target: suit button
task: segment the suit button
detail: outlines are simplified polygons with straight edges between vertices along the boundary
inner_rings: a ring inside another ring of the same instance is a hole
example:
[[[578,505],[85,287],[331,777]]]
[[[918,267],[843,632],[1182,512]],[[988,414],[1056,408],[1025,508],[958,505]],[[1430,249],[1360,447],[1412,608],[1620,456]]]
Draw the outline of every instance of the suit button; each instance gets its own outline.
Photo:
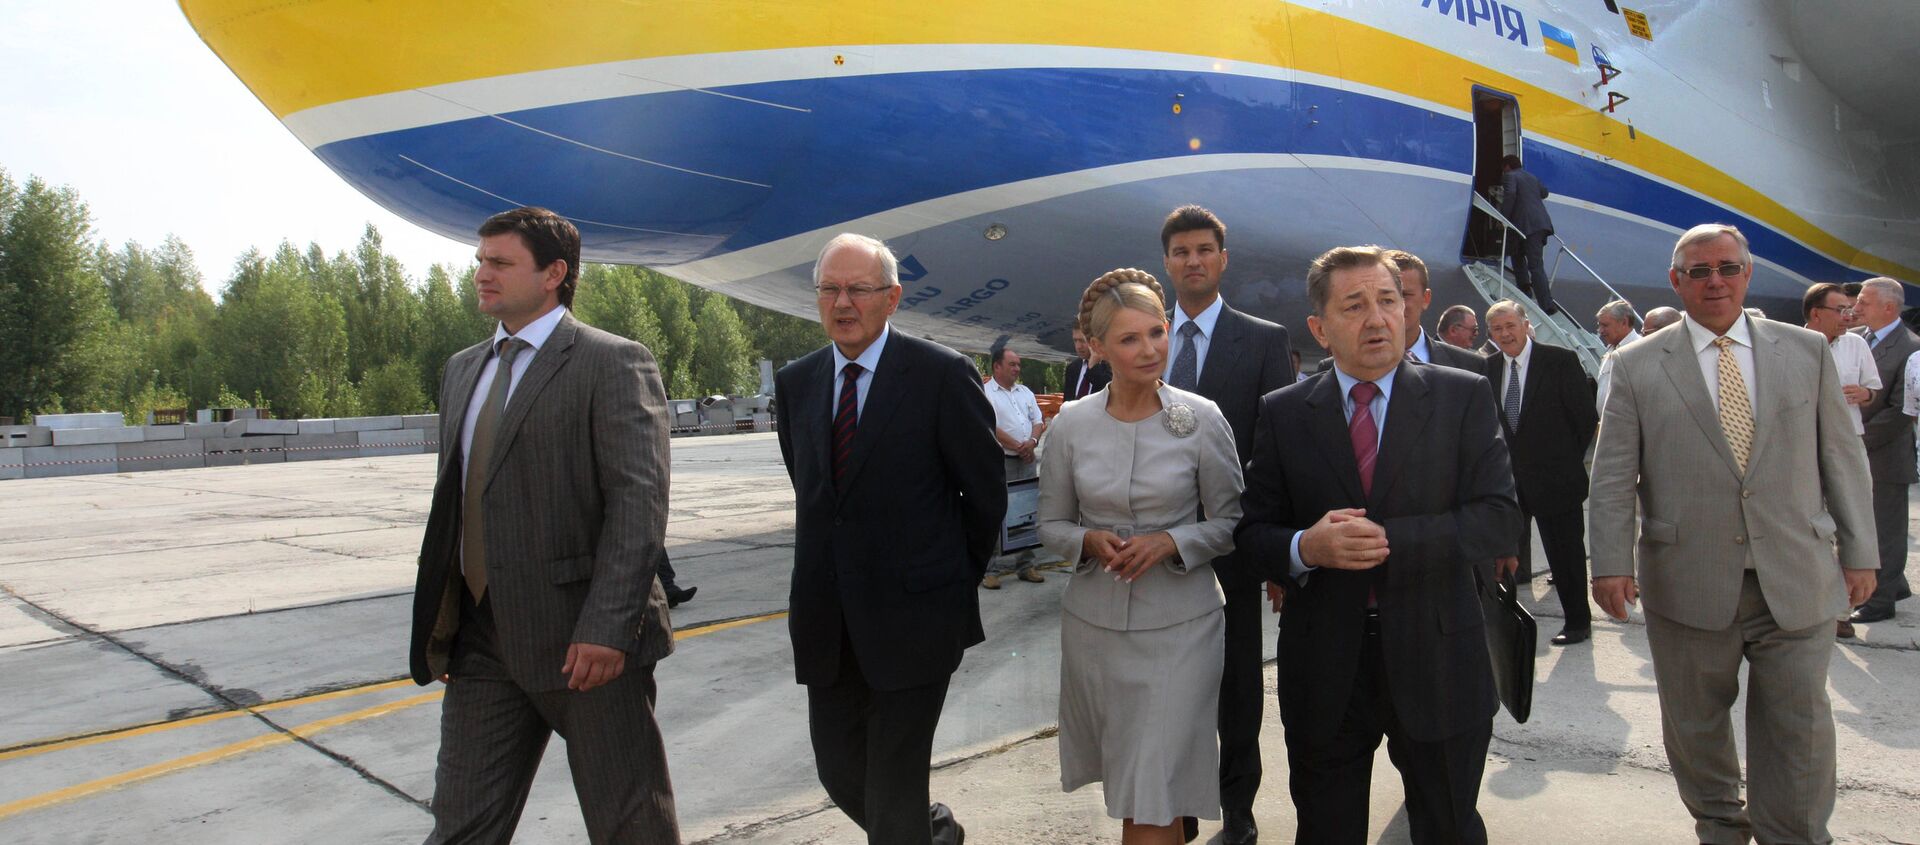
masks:
[[[1738,545],[1744,545],[1747,539],[1743,536],[1736,536],[1733,541]]]
[[[1741,497],[1744,499],[1750,498],[1752,494],[1751,490],[1747,489],[1743,489],[1741,492]]]
[[[840,517],[835,517],[832,523],[836,526],[839,526],[843,524],[843,519]]]

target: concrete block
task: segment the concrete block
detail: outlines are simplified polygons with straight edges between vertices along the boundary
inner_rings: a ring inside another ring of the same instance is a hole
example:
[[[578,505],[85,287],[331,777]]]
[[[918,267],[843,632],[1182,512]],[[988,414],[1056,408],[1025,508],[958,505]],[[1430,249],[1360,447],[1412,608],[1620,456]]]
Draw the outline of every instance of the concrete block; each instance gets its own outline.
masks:
[[[98,412],[94,413],[50,414],[36,415],[34,421],[35,425],[57,430],[65,430],[95,428],[119,428],[125,426],[125,416],[118,412]]]
[[[204,450],[205,440],[188,440],[184,439],[118,444],[117,451],[118,465],[121,471],[144,471],[169,469],[197,468],[206,466]]]
[[[234,421],[256,419],[260,418],[258,409],[250,408],[238,408],[232,410],[230,421]]]
[[[300,433],[298,420],[236,419],[226,425],[225,437],[233,437],[271,435],[296,435]]]
[[[419,415],[406,415],[402,417],[401,429],[410,429],[437,430],[439,423],[439,414],[421,414]]]
[[[285,436],[268,435],[264,436],[205,438],[205,448],[208,454],[234,452],[259,452],[269,450],[278,450],[284,446]]]
[[[14,450],[0,450],[0,480],[20,479],[24,477],[24,448]]]
[[[31,447],[24,450],[24,478],[34,478],[117,473],[117,445],[112,443],[90,445]]]
[[[0,428],[0,448],[19,448],[52,445],[52,430],[42,426],[13,425]]]
[[[182,440],[186,437],[184,425],[150,425],[142,427],[144,432],[144,440],[151,442],[155,441]]]
[[[764,412],[752,414],[753,427],[753,431],[761,433],[773,431],[772,415]]]
[[[304,419],[298,420],[298,435],[330,435],[335,433],[335,426],[336,420],[332,418],[322,419]]]
[[[144,440],[144,427],[121,427],[113,428],[85,428],[53,429],[53,446],[73,446],[140,442]]]
[[[189,423],[183,427],[185,438],[190,439],[221,438],[225,436],[226,423],[216,422]]]
[[[402,416],[394,416],[343,418],[335,420],[335,432],[355,432],[393,430],[402,428]]]
[[[292,462],[358,457],[360,453],[358,433],[329,433],[292,436],[285,438],[286,460]]]
[[[280,451],[234,451],[215,453],[211,452],[206,455],[206,466],[211,467],[219,467],[286,462],[287,453]],[[262,438],[248,438],[254,440]]]

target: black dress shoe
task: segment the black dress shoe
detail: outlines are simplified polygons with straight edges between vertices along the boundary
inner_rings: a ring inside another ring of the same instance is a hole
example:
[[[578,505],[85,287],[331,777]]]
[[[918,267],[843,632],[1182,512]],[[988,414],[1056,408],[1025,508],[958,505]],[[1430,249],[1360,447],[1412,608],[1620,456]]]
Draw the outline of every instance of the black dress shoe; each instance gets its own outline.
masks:
[[[1563,646],[1580,643],[1588,640],[1591,634],[1590,629],[1565,629],[1551,639],[1551,644],[1558,646]]]
[[[1251,810],[1224,809],[1223,814],[1223,830],[1221,841],[1227,845],[1252,845],[1257,842],[1258,828]]]
[[[693,598],[697,592],[698,587],[681,588],[672,587],[665,590],[669,608],[675,608]]]
[[[1181,820],[1183,832],[1184,842],[1191,843],[1198,837],[1198,823],[1196,817],[1188,816],[1182,816]]]
[[[1892,607],[1878,608],[1868,605],[1855,609],[1848,619],[1854,623],[1869,623],[1888,620],[1895,616]]]

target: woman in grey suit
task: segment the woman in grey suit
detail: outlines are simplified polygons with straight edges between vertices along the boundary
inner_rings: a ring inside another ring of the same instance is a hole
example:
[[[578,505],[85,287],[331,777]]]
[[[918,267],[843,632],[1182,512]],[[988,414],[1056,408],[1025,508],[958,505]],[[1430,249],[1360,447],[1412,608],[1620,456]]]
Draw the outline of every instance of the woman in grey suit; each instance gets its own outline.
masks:
[[[1123,843],[1179,843],[1179,817],[1220,818],[1215,724],[1223,657],[1223,596],[1209,561],[1232,550],[1242,480],[1230,427],[1211,400],[1162,384],[1169,338],[1163,293],[1156,279],[1141,270],[1123,269],[1105,274],[1087,288],[1080,308],[1080,327],[1114,375],[1107,388],[1063,407],[1049,431],[1045,468],[1040,477],[1040,538],[1046,547],[1075,565],[1063,602],[1060,743],[1063,791],[1102,781],[1109,815],[1123,820]]]

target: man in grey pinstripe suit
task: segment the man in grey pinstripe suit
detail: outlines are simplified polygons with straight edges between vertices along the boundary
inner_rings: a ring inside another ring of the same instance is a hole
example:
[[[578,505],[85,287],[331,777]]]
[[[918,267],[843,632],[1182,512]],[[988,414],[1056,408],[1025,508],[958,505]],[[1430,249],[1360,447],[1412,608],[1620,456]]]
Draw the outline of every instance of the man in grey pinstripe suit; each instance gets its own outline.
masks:
[[[442,381],[439,472],[419,563],[410,656],[416,683],[446,682],[429,843],[504,843],[511,840],[548,738],[561,734],[591,842],[656,844],[680,841],[662,739],[654,714],[654,664],[673,649],[665,596],[654,572],[663,552],[668,476],[664,391],[653,358],[644,346],[577,323],[567,311],[578,276],[579,236],[573,225],[546,209],[522,208],[498,214],[482,225],[474,279],[481,311],[501,320],[494,337],[452,356]]]
[[[1745,239],[1733,226],[1706,224],[1683,234],[1673,254],[1670,282],[1686,306],[1686,318],[1618,351],[1599,432],[1589,502],[1594,599],[1608,614],[1621,621],[1642,590],[1666,748],[1682,801],[1696,820],[1697,842],[1826,843],[1836,787],[1835,732],[1827,690],[1834,618],[1872,592],[1877,566],[1867,458],[1823,335],[1783,323],[1749,318],[1741,309],[1754,262]],[[1740,664],[1747,664],[1747,802],[1741,800],[1741,772],[1730,712],[1740,692]]]

